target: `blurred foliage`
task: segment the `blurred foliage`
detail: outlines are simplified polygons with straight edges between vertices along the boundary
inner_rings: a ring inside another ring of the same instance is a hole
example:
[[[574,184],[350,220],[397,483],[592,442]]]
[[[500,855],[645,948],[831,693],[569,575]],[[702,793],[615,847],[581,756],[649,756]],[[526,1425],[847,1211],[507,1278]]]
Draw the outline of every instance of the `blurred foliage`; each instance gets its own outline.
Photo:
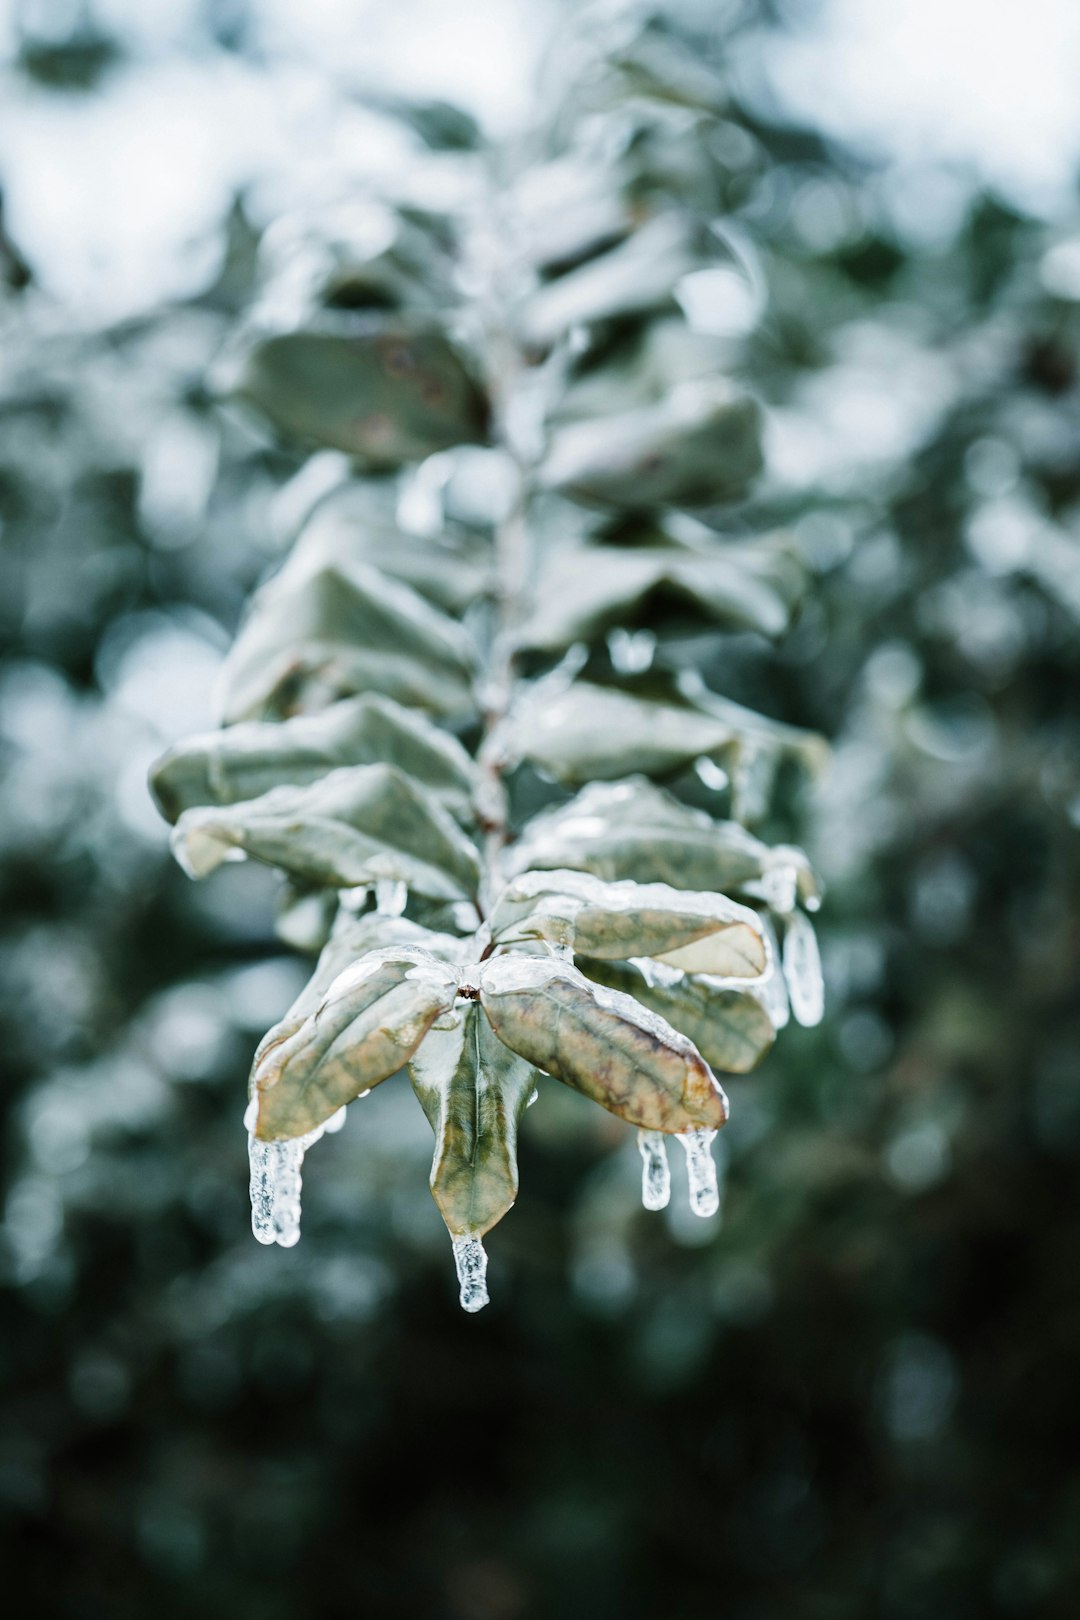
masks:
[[[738,703],[832,738],[835,755],[815,804],[811,849],[830,889],[821,920],[831,1012],[821,1029],[788,1032],[755,1075],[733,1080],[723,1224],[640,1211],[638,1157],[616,1122],[553,1086],[527,1119],[520,1152],[529,1190],[492,1244],[493,1306],[476,1321],[456,1311],[438,1212],[421,1191],[431,1135],[411,1096],[385,1087],[365,1103],[369,1129],[320,1144],[298,1251],[261,1251],[249,1236],[238,1094],[253,1046],[305,977],[274,935],[274,886],[257,868],[229,868],[201,888],[171,867],[142,778],[160,747],[206,724],[209,693],[246,594],[341,465],[301,461],[209,401],[206,382],[251,294],[252,217],[239,201],[222,225],[218,272],[198,295],[111,327],[78,322],[18,272],[0,295],[0,474],[3,794],[0,798],[0,1008],[6,1057],[0,1459],[5,1568],[29,1613],[55,1616],[343,1613],[505,1620],[551,1614],[658,1620],[718,1610],[735,1620],[1074,1614],[1078,1581],[1076,1214],[1080,766],[1080,242],[1072,219],[1048,225],[975,191],[948,227],[896,207],[884,174],[777,119],[718,66],[614,149],[648,152],[659,174],[693,162],[696,103],[724,96],[724,227],[765,287],[731,355],[771,409],[766,476],[746,514],[747,533],[786,526],[814,584],[779,653],[752,627],[709,642],[703,677]],[[660,26],[623,34],[589,92],[600,109],[618,82],[654,83],[670,39]],[[417,141],[414,164],[457,162]],[[618,235],[587,197],[579,217]],[[725,25],[753,22],[749,8],[720,7]]]

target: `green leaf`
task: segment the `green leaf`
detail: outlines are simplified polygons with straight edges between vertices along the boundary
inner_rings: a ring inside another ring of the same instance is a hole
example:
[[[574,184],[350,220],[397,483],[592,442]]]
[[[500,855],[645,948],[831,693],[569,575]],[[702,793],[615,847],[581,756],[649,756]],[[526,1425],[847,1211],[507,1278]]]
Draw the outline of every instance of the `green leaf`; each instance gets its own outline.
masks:
[[[672,303],[673,288],[681,277],[708,261],[708,244],[705,230],[688,216],[672,210],[645,223],[632,235],[598,256],[542,286],[526,307],[522,321],[526,341],[538,347],[550,346],[572,328],[641,313]]]
[[[769,958],[757,913],[719,894],[691,893],[660,884],[609,883],[569,870],[527,873],[509,882],[489,918],[493,941],[504,946],[539,939],[582,955],[604,959],[655,958],[687,972],[706,973],[727,978],[756,978],[765,971]]]
[[[567,786],[622,777],[638,771],[656,777],[678,771],[702,756],[718,761],[734,780],[745,766],[766,755],[775,763],[792,757],[810,772],[818,769],[827,747],[815,734],[779,724],[720,699],[708,711],[653,702],[613,689],[579,681],[551,696],[542,683],[524,688],[511,710],[506,726],[510,755],[525,758]]]
[[[476,534],[443,530],[435,535],[418,535],[402,529],[395,520],[382,482],[351,480],[332,491],[318,503],[307,520],[293,550],[292,562],[309,568],[332,567],[347,573],[357,564],[376,567],[384,575],[398,580],[427,600],[452,615],[459,615],[479,598],[494,593],[493,564],[489,548],[479,542]]]
[[[475,655],[471,640],[463,630],[408,587],[363,564],[308,569],[306,559],[297,558],[258,591],[224,667],[221,686],[224,724],[250,719],[277,719],[324,708],[341,697],[369,691],[443,714],[467,712],[471,708]]]
[[[409,1064],[410,1080],[436,1136],[430,1183],[432,1195],[452,1236],[482,1236],[506,1214],[514,1202],[518,1191],[517,1136],[519,1124],[538,1078],[533,1067],[511,1052],[496,1036],[475,1002],[468,1002],[452,1029],[434,1028],[425,1037]]]
[[[605,961],[593,958],[580,960],[581,969],[590,979],[630,995],[661,1016],[691,1040],[714,1070],[742,1075],[753,1069],[774,1043],[776,1031],[765,1007],[752,991],[714,983],[709,978],[656,969],[654,964]]]
[[[798,890],[813,904],[818,888],[805,856],[787,845],[772,849],[735,822],[714,820],[702,811],[691,809],[639,776],[619,783],[593,783],[565,805],[534,818],[512,851],[516,871],[564,868],[587,872],[609,881],[629,879],[670,884],[673,888],[723,893],[756,892],[750,886],[780,866],[795,868]]]
[[[249,1089],[258,1100],[255,1134],[262,1141],[296,1137],[308,1133],[362,1093],[393,1075],[407,1062],[435,1020],[453,1008],[458,986],[458,971],[421,949],[393,945],[357,960],[334,980],[315,1009],[298,1021],[290,1014],[266,1035],[256,1054]]]
[[[756,541],[741,544],[715,545],[706,553],[670,548],[658,549],[597,546],[559,551],[547,562],[539,580],[536,608],[520,633],[524,646],[557,651],[577,641],[593,641],[612,626],[628,627],[639,621],[654,629],[667,617],[712,622],[724,628],[753,630],[776,637],[788,627],[800,580],[792,590],[791,567],[785,568],[775,548],[766,551]]]
[[[309,444],[339,449],[355,457],[366,471],[388,470],[457,444],[485,442],[487,409],[483,394],[440,327],[420,316],[312,312],[303,329],[252,336],[235,367],[229,391],[258,409],[283,433]]]
[[[323,713],[279,722],[248,722],[186,740],[166,752],[151,770],[150,785],[162,814],[171,822],[191,806],[234,803],[255,798],[279,786],[312,783],[341,766],[381,763],[392,764],[436,794],[446,804],[461,812],[471,803],[478,773],[458,741],[419,715],[383,697],[365,696],[336,703]]]
[[[247,857],[278,867],[297,880],[343,888],[373,883],[382,878],[398,879],[432,899],[460,899],[474,896],[479,876],[479,853],[432,794],[389,765],[344,767],[307,786],[277,788],[256,799],[231,806],[190,809],[181,816],[172,836],[176,855],[191,877],[205,877],[224,861]]]
[[[659,404],[591,421],[572,423],[555,432],[540,478],[546,487],[585,503],[631,510],[650,509],[668,504],[693,506],[733,500],[742,496],[762,467],[760,409],[756,401],[723,378],[683,383]]]
[[[691,1042],[628,995],[594,985],[568,962],[515,954],[496,956],[484,963],[479,975],[480,1003],[499,1039],[531,1064],[576,1089],[635,1126],[669,1132],[721,1127],[727,1119],[727,1102],[710,1069]]]

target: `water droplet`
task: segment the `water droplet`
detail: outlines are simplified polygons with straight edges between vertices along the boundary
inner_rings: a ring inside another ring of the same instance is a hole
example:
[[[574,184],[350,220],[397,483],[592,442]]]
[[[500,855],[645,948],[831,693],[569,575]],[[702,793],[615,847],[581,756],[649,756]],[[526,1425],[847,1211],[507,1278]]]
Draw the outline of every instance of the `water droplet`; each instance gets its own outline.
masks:
[[[718,1213],[720,1200],[716,1166],[711,1153],[711,1145],[717,1134],[716,1130],[703,1128],[678,1135],[686,1156],[689,1184],[690,1207],[694,1214],[704,1219]]]
[[[824,986],[821,961],[814,926],[804,912],[796,909],[786,923],[783,947],[783,970],[793,1014],[800,1024],[809,1027],[819,1024],[824,1014]]]
[[[642,1185],[642,1204],[648,1210],[660,1210],[666,1207],[670,1198],[670,1171],[663,1132],[638,1130],[638,1146],[643,1162]]]
[[[490,1302],[486,1282],[487,1256],[480,1238],[475,1236],[466,1236],[453,1239],[452,1245],[460,1288],[460,1304],[465,1311],[475,1313]]]

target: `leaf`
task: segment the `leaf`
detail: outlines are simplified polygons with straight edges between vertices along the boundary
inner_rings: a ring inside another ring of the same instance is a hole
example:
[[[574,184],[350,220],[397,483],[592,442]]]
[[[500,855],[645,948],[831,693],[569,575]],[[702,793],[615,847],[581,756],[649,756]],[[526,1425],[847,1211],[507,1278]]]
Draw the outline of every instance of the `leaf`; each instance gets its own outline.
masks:
[[[297,1025],[320,1006],[334,981],[360,959],[392,947],[416,948],[452,966],[468,960],[473,947],[471,941],[432,930],[402,916],[392,916],[373,910],[358,914],[341,904],[310,980],[296,999],[282,1023],[293,1022]]]
[[[640,622],[655,630],[665,618],[712,622],[725,628],[754,630],[766,636],[778,636],[788,627],[801,580],[789,560],[755,542],[715,545],[706,553],[674,548],[621,548],[598,546],[562,550],[548,561],[539,580],[536,607],[520,633],[523,646],[558,651],[577,641],[592,641],[614,626],[628,628]]]
[[[805,856],[787,845],[772,849],[735,822],[714,820],[702,811],[691,809],[639,776],[619,783],[593,783],[565,805],[534,818],[512,851],[516,871],[569,868],[610,881],[632,878],[638,881],[667,883],[676,888],[730,894],[742,891],[778,866],[794,867],[800,892],[812,902],[818,888]]]
[[[351,480],[326,495],[312,511],[293,549],[290,565],[309,568],[334,567],[348,573],[357,564],[377,567],[381,573],[403,583],[424,598],[452,615],[460,615],[477,599],[494,592],[493,566],[490,549],[478,543],[477,535],[442,529],[436,535],[419,535],[402,529],[397,523],[381,482]]]
[[[363,1092],[390,1077],[407,1062],[434,1021],[453,1007],[458,987],[458,971],[421,949],[392,946],[360,958],[335,979],[316,1008],[298,1023],[289,1015],[266,1035],[255,1056],[250,1089],[259,1102],[254,1133],[263,1142],[307,1134]]]
[[[605,961],[593,958],[580,961],[582,972],[599,983],[629,994],[665,1019],[693,1042],[712,1069],[741,1075],[753,1069],[774,1043],[776,1031],[766,1009],[752,991],[716,984],[707,977],[678,973],[672,970],[658,972],[653,964]]]
[[[656,958],[688,972],[705,973],[728,978],[757,978],[765,969],[769,958],[757,913],[719,894],[681,892],[664,884],[608,883],[567,869],[548,872],[529,872],[509,882],[489,918],[493,941],[503,946],[539,938],[579,954],[603,959]]]
[[[723,378],[682,383],[660,404],[565,426],[554,434],[540,477],[546,487],[585,503],[634,510],[650,509],[667,504],[694,506],[740,498],[762,467],[761,412],[757,402]]]
[[[707,262],[706,232],[692,218],[673,209],[643,224],[635,233],[594,258],[542,286],[532,297],[524,312],[522,324],[526,341],[540,348],[550,346],[573,327],[646,312],[672,302],[674,286],[682,276]]]
[[[453,1236],[483,1235],[505,1215],[514,1202],[518,1191],[517,1136],[519,1124],[537,1082],[536,1070],[501,1043],[475,1002],[468,1002],[453,1029],[432,1028],[409,1063],[410,1080],[437,1138],[429,1185],[446,1226]]]
[[[301,785],[314,782],[338,767],[384,762],[397,767],[460,812],[470,804],[477,783],[476,769],[460,744],[420,715],[382,697],[365,696],[336,703],[319,715],[300,716],[278,723],[252,721],[191,738],[167,751],[151,770],[150,786],[162,814],[171,822],[191,806],[232,803],[253,799],[281,785]]]
[[[482,443],[486,437],[487,409],[483,395],[455,349],[437,325],[419,316],[312,312],[303,328],[291,332],[259,333],[250,338],[231,379],[230,393],[261,411],[282,433],[310,444],[343,450],[356,458],[366,471],[385,471],[460,443]]]
[[[512,709],[506,727],[511,749],[566,785],[578,786],[587,781],[616,779],[638,771],[654,777],[679,771],[703,755],[717,761],[734,777],[744,760],[766,754],[777,761],[793,757],[809,770],[817,769],[827,746],[815,734],[782,725],[721,699],[706,711],[645,700],[616,689],[579,681],[551,697],[542,683],[526,688]]]
[[[475,893],[480,868],[477,851],[432,794],[391,766],[373,765],[337,769],[312,785],[279,787],[253,800],[226,807],[189,809],[180,817],[173,834],[174,852],[191,877],[205,877],[224,861],[248,857],[280,868],[296,880],[348,888],[385,878],[400,879],[422,894],[437,899],[467,899]]]
[[[471,709],[475,657],[471,640],[463,630],[408,587],[363,564],[310,568],[302,557],[290,564],[258,591],[225,664],[221,681],[221,713],[225,725],[248,719],[281,719],[300,712],[322,709],[339,698],[369,691],[446,715]]]
[[[487,960],[479,975],[480,1004],[501,1041],[532,1064],[640,1128],[676,1132],[700,1128],[718,1129],[727,1119],[727,1102],[714,1076],[692,1043],[628,995],[596,986],[568,962],[520,955],[501,955]]]

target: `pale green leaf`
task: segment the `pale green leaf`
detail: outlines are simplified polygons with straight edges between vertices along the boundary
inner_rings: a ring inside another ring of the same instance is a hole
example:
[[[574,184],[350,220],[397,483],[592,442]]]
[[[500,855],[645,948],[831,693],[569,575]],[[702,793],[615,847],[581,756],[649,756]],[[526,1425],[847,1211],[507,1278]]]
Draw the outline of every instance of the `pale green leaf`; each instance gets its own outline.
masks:
[[[230,381],[230,392],[260,410],[282,432],[301,441],[346,451],[368,470],[387,470],[459,443],[485,441],[487,404],[457,351],[437,325],[413,316],[313,311],[304,328],[290,332],[256,333],[248,338]]]
[[[477,773],[469,757],[458,742],[417,713],[381,696],[364,696],[336,703],[318,715],[300,716],[278,723],[252,721],[191,738],[170,749],[153,767],[149,782],[162,814],[171,822],[191,806],[233,803],[253,799],[279,786],[312,783],[341,766],[381,763],[392,764],[436,794],[446,805],[463,812],[475,794]]]
[[[226,860],[248,857],[279,868],[298,881],[342,887],[373,883],[382,878],[399,879],[420,893],[435,899],[467,899],[475,893],[479,872],[478,851],[432,794],[389,765],[344,767],[307,786],[277,788],[259,798],[230,806],[190,809],[180,817],[173,834],[174,850],[191,877],[204,877]]]
[[[517,1141],[518,1126],[537,1082],[536,1070],[500,1042],[476,1002],[466,1002],[452,1028],[434,1027],[425,1037],[408,1065],[411,1082],[437,1137],[429,1185],[448,1230],[455,1236],[482,1235],[504,1217],[516,1198],[518,1186]]]
[[[312,558],[298,557],[257,592],[224,667],[221,684],[222,717],[225,725],[248,719],[275,719],[322,708],[343,697],[367,690],[447,715],[469,710],[476,655],[467,633],[407,586],[389,579],[367,564],[319,567]]]
[[[724,378],[683,383],[661,403],[591,421],[573,423],[556,431],[540,475],[545,486],[582,502],[631,510],[649,509],[668,504],[696,506],[740,498],[761,469],[761,412],[757,402]]]

